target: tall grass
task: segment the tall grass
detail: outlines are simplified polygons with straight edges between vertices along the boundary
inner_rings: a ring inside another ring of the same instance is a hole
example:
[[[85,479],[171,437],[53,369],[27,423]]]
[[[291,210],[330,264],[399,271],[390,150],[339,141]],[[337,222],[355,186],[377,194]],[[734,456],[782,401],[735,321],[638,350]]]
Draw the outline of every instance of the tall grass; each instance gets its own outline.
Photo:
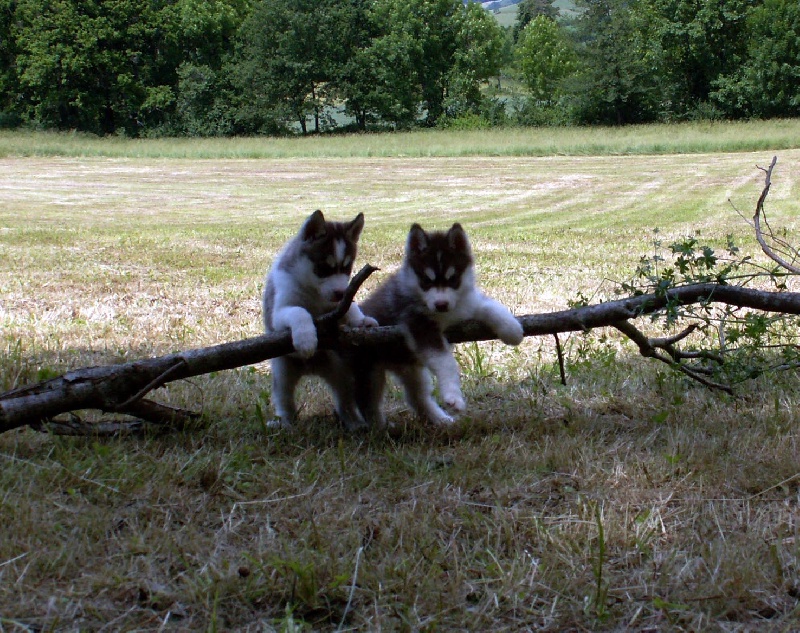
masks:
[[[475,131],[453,131],[439,130],[370,134],[327,135],[285,138],[259,137],[231,139],[213,138],[153,139],[99,138],[87,134],[10,131],[0,132],[0,156],[44,156],[158,158],[253,159],[270,158],[381,157],[462,157],[471,156],[626,155],[669,154],[776,150],[800,147],[800,119],[740,122],[706,122],[618,127],[558,128],[503,128]]]

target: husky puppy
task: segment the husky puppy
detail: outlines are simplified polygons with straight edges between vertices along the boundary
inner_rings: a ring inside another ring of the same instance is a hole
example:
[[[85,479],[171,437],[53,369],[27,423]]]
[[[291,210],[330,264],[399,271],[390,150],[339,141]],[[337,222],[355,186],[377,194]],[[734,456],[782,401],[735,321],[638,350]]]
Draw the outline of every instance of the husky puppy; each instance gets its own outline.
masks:
[[[297,235],[284,246],[267,274],[262,299],[263,320],[266,333],[289,329],[295,353],[272,359],[272,395],[277,419],[270,424],[289,428],[296,418],[295,389],[300,379],[307,375],[319,375],[331,386],[338,416],[348,430],[364,426],[365,422],[356,407],[352,374],[340,356],[333,351],[317,351],[317,334],[313,319],[332,310],[343,297],[349,281],[357,250],[357,243],[364,225],[364,215],[360,213],[348,223],[326,221],[321,211],[317,210],[305,222]],[[377,325],[375,320],[364,316],[356,303],[352,303],[344,319],[346,325],[354,327]]]
[[[356,362],[358,403],[364,418],[371,424],[384,425],[381,403],[386,381],[386,370],[396,374],[404,388],[408,404],[420,415],[438,424],[450,424],[454,419],[438,405],[432,394],[433,387],[427,369],[436,376],[441,397],[445,405],[456,413],[463,412],[466,407],[460,385],[460,371],[444,332],[448,327],[466,320],[478,320],[490,326],[501,340],[510,345],[517,345],[524,339],[522,326],[506,307],[481,293],[476,285],[473,256],[467,236],[461,225],[456,223],[446,232],[426,232],[415,222],[408,233],[405,256],[402,266],[360,304],[364,314],[375,319],[380,326],[399,325],[404,329],[408,355],[404,358],[379,358],[362,351]]]

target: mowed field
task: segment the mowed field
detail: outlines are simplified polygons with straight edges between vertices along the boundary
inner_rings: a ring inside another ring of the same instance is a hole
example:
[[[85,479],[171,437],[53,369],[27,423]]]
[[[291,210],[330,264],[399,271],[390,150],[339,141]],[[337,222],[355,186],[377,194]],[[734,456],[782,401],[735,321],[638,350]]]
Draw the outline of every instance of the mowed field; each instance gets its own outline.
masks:
[[[800,628],[800,432],[800,381],[793,371],[739,385],[735,397],[709,391],[644,358],[614,330],[563,337],[568,383],[561,386],[552,338],[530,338],[514,350],[496,342],[457,346],[469,411],[451,428],[441,430],[414,419],[395,390],[387,403],[392,429],[349,436],[338,427],[327,392],[312,380],[303,384],[301,418],[294,432],[269,429],[270,381],[268,364],[191,379],[157,391],[155,399],[203,412],[191,429],[111,437],[65,437],[20,430],[0,435],[0,630],[201,630],[515,631],[522,630],[632,630],[786,631]],[[129,150],[77,151],[68,149],[0,157],[0,392],[83,366],[120,362],[255,336],[261,329],[259,297],[264,273],[280,247],[317,207],[333,220],[367,216],[358,263],[381,267],[365,284],[364,294],[400,264],[410,223],[437,230],[461,221],[472,240],[480,285],[519,315],[561,310],[581,295],[594,302],[613,298],[657,238],[666,244],[690,235],[721,249],[732,234],[743,253],[764,262],[748,224],[763,185],[762,167],[779,156],[767,205],[770,222],[800,244],[800,149],[767,146],[763,150],[619,155],[614,150],[533,156],[403,150],[379,158],[346,150],[265,158],[175,157],[131,142]],[[230,143],[220,156],[235,156],[237,140]],[[381,148],[381,136],[360,141]]]

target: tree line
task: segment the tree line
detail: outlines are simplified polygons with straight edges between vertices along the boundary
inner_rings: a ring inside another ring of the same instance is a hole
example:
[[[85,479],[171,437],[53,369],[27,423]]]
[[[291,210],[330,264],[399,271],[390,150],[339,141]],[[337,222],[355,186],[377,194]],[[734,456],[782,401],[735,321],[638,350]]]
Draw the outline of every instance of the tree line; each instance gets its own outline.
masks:
[[[795,0],[577,0],[570,16],[559,15],[551,0],[523,0],[514,27],[503,29],[481,5],[455,0],[18,0],[0,0],[0,127],[26,126],[132,136],[281,134],[293,129],[308,132],[334,128],[333,111],[347,115],[347,129],[403,128],[421,125],[618,124],[712,118],[759,118],[800,116],[800,4]]]

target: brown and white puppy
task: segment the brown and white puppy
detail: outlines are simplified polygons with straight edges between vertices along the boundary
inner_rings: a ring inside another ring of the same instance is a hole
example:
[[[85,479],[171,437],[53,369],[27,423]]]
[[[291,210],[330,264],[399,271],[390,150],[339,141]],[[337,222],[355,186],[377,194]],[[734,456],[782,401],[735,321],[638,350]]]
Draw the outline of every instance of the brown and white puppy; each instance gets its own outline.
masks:
[[[348,223],[326,221],[321,211],[317,210],[306,220],[298,234],[284,246],[267,275],[262,298],[263,321],[266,333],[286,329],[290,330],[295,353],[272,359],[272,398],[277,419],[270,425],[290,427],[295,420],[297,412],[294,393],[299,380],[305,375],[319,375],[331,386],[338,416],[347,429],[362,427],[365,423],[355,404],[353,377],[349,367],[337,353],[330,351],[317,351],[317,334],[313,319],[334,309],[343,296],[348,284],[357,252],[357,244],[364,225],[364,215],[360,213]],[[344,319],[344,324],[354,327],[376,325],[376,320],[364,316],[354,301]]]
[[[519,322],[505,306],[483,294],[476,286],[473,256],[467,235],[461,225],[456,223],[446,232],[425,232],[419,224],[413,224],[407,238],[405,257],[401,267],[360,304],[364,314],[375,319],[380,326],[399,325],[404,329],[408,354],[387,360],[365,350],[356,356],[357,396],[360,411],[369,424],[385,424],[381,406],[388,370],[396,375],[403,386],[408,404],[420,415],[435,423],[446,424],[453,422],[453,418],[439,406],[434,397],[429,371],[435,375],[443,403],[455,413],[464,412],[466,405],[460,388],[460,371],[444,332],[448,327],[467,320],[478,320],[490,326],[500,339],[510,345],[517,345],[523,340],[523,329]]]

